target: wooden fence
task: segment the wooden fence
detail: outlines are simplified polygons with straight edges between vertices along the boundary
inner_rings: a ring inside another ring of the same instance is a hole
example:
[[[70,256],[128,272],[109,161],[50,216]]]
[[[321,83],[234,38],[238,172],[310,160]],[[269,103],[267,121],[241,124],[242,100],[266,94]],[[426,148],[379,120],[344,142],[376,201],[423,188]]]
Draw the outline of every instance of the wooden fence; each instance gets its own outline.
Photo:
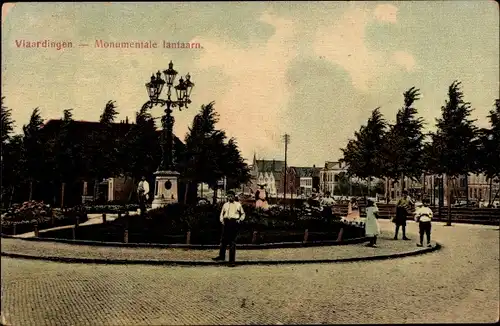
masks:
[[[500,208],[482,208],[460,207],[455,208],[451,208],[451,212],[452,222],[497,225],[500,223]],[[395,216],[396,205],[392,204],[377,203],[381,218],[385,219],[389,219]],[[433,221],[446,221],[448,209],[447,207],[442,207],[441,210],[437,207],[431,207],[434,213]],[[333,207],[334,214],[342,216],[347,215],[348,207],[346,204],[338,204]],[[287,205],[294,207],[300,207],[305,200],[303,199],[287,199]],[[365,218],[364,204],[360,203],[360,215]],[[413,219],[413,216],[411,213],[408,217],[409,221]],[[247,203],[255,203],[252,201],[244,201]]]

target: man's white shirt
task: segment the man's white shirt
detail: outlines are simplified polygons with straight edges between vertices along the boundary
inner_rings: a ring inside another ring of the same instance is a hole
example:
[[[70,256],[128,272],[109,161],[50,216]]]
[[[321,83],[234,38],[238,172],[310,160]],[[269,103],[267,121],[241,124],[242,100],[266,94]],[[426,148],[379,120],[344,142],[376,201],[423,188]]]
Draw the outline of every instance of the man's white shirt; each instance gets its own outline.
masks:
[[[331,206],[335,205],[335,200],[331,197],[323,197],[321,200],[320,205],[323,206]]]
[[[148,182],[144,180],[145,181],[140,181],[138,186],[138,190],[141,190],[141,188],[144,192],[144,196],[147,198],[150,196],[148,195],[150,190],[149,188],[149,184]]]
[[[242,206],[239,202],[233,201],[235,202],[226,202],[223,206],[221,211],[220,218],[222,224],[224,219],[236,219],[242,221],[245,217],[245,213]]]
[[[415,219],[416,221],[425,222],[429,222],[432,220],[433,214],[432,210],[428,207],[422,206],[424,207],[418,207],[415,211]]]

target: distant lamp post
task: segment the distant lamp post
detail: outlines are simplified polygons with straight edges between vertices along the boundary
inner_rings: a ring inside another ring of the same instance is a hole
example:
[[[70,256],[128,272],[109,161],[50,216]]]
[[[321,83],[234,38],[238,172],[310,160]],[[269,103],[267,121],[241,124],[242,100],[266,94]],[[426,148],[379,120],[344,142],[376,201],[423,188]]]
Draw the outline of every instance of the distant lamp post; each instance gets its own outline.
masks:
[[[162,159],[157,172],[155,172],[155,186],[154,199],[152,204],[152,208],[157,208],[178,201],[178,190],[177,183],[179,174],[175,169],[173,162],[173,129],[174,119],[172,115],[172,108],[178,107],[180,111],[184,106],[186,109],[191,102],[190,96],[194,85],[188,72],[185,79],[181,77],[178,82],[178,85],[174,86],[174,82],[178,72],[174,70],[172,61],[170,61],[168,68],[163,71],[166,80],[162,79],[161,72],[159,71],[151,76],[151,80],[145,84],[150,100],[143,105],[143,109],[150,109],[154,106],[159,105],[165,108],[165,115],[161,117],[163,131],[161,139]],[[166,99],[161,99],[160,96],[166,83],[167,88]],[[177,99],[172,100],[172,88],[174,88]]]

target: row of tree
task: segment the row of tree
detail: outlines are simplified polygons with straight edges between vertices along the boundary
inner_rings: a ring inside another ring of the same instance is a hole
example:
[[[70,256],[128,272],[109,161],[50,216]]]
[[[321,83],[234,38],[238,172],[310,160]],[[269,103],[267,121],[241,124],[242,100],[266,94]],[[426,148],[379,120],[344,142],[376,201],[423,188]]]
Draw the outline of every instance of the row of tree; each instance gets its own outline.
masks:
[[[488,114],[490,128],[477,128],[471,116],[472,109],[470,104],[464,100],[460,82],[456,81],[449,86],[447,99],[441,109],[441,117],[436,120],[436,131],[432,133],[424,133],[424,120],[417,116],[418,112],[414,105],[420,96],[419,89],[412,87],[404,93],[404,106],[397,112],[396,121],[392,124],[385,120],[378,107],[373,110],[367,124],[362,126],[347,143],[346,147],[342,149],[344,162],[348,165],[348,174],[367,180],[374,178],[388,179],[393,185],[397,182],[401,182],[404,188],[404,177],[419,181],[423,174],[445,175],[450,183],[459,176],[471,173],[484,173],[491,183],[500,180],[500,99],[495,100],[494,108]]]
[[[38,108],[34,109],[28,123],[24,125],[22,134],[13,135],[14,123],[10,109],[4,106],[4,99],[2,96],[1,117],[1,129],[2,147],[1,151],[2,187],[2,205],[12,203],[12,198],[37,199],[55,198],[64,188],[82,181],[97,180],[117,176],[131,177],[135,180],[143,176],[151,177],[158,167],[162,158],[161,143],[164,134],[157,130],[154,119],[148,109],[144,108],[136,113],[135,124],[115,123],[118,112],[115,102],[110,101],[106,104],[98,123],[94,123],[91,131],[82,135],[82,129],[75,126],[79,123],[74,121],[71,109],[64,110],[60,124],[53,133],[47,131]],[[219,118],[213,103],[202,106],[186,136],[184,143],[178,140],[174,141],[174,161],[176,170],[181,173],[181,181],[185,186],[184,201],[196,199],[196,191],[198,183],[206,183],[215,189],[219,180],[226,176],[229,189],[250,180],[250,170],[242,157],[234,138],[229,139],[224,131],[215,128]],[[23,193],[24,185],[29,185],[29,192]],[[43,189],[34,194],[33,188]]]

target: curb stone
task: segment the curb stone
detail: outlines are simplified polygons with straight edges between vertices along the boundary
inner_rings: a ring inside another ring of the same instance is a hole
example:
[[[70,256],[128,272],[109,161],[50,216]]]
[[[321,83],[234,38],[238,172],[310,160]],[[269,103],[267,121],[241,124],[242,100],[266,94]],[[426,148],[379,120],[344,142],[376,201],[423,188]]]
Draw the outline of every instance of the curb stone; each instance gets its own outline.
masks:
[[[1,235],[2,238],[12,239],[16,239],[24,241],[39,242],[50,242],[74,245],[85,245],[90,246],[113,247],[140,248],[165,248],[204,250],[218,249],[221,246],[217,244],[212,245],[184,244],[165,244],[143,243],[104,242],[87,240],[78,240],[51,238],[29,237],[31,238],[20,238],[8,235]],[[367,242],[370,238],[364,237],[359,238],[354,238],[341,241],[333,240],[302,242],[282,242],[274,243],[252,244],[237,244],[235,248],[243,250],[258,250],[267,249],[290,248],[317,247],[330,246],[338,246],[356,244]]]
[[[132,265],[139,265],[188,266],[226,266],[228,262],[219,262],[195,260],[191,261],[173,260],[172,261],[166,260],[141,260],[111,259],[78,258],[64,257],[57,257],[49,256],[45,257],[4,252],[2,250],[1,256],[12,258],[49,261],[65,263],[96,264],[123,265],[129,264]],[[433,247],[423,249],[392,254],[374,256],[356,257],[333,259],[301,260],[271,260],[267,261],[259,260],[252,261],[250,260],[236,261],[235,265],[268,265],[303,264],[338,263],[365,261],[383,260],[414,256],[437,251],[444,247],[437,242]]]

